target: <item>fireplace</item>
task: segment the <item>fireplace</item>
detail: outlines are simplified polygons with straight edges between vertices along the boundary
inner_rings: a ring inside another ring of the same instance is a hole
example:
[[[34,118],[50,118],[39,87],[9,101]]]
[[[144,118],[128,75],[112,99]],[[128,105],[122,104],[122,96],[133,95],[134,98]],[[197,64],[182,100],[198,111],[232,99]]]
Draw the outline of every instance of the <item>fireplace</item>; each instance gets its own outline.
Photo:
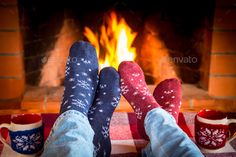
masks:
[[[69,1],[71,2],[62,1],[58,3],[55,1],[47,2],[47,8],[44,1],[39,1],[32,2],[26,1],[19,1],[20,18],[22,19],[21,25],[23,29],[24,41],[26,82],[33,85],[50,86],[59,86],[63,80],[64,66],[70,45],[77,40],[88,40],[93,44],[100,53],[100,62],[107,62],[105,55],[109,53],[110,56],[115,53],[119,46],[119,41],[114,41],[116,34],[121,32],[111,32],[112,30],[119,31],[121,25],[125,25],[126,29],[126,37],[132,36],[130,41],[120,47],[128,45],[127,49],[134,49],[135,60],[141,65],[144,70],[148,83],[156,83],[167,77],[179,77],[183,82],[197,84],[200,80],[200,70],[204,48],[203,46],[204,42],[205,29],[211,25],[213,12],[214,2],[198,2],[190,3],[183,2],[159,1],[156,8],[149,2],[134,2],[136,1],[124,2],[120,1],[114,2],[97,2],[90,1],[82,5],[77,1]],[[130,58],[124,54],[123,60],[130,60]],[[111,61],[114,67],[114,59],[119,56],[115,56]],[[202,5],[203,9],[199,10]],[[121,38],[121,42],[125,40]]]
[[[1,19],[5,19],[0,24],[0,42],[5,43],[0,50],[0,66],[1,70],[0,77],[0,85],[6,90],[1,92],[0,98],[2,102],[23,102],[23,108],[28,109],[27,104],[33,104],[29,109],[45,109],[44,101],[48,102],[46,106],[49,106],[55,102],[59,103],[63,87],[64,71],[69,49],[72,43],[78,40],[84,40],[89,41],[95,46],[99,56],[101,67],[109,65],[108,56],[114,56],[110,60],[110,64],[116,67],[122,59],[113,53],[119,53],[119,44],[123,52],[127,50],[127,54],[122,54],[123,59],[134,60],[141,66],[144,71],[146,80],[152,90],[154,85],[167,78],[176,77],[182,81],[184,90],[189,98],[185,100],[189,108],[194,108],[192,104],[196,100],[200,100],[194,104],[205,104],[211,106],[215,103],[219,103],[223,105],[235,104],[236,90],[236,72],[234,67],[236,63],[235,45],[233,42],[235,38],[235,31],[236,25],[233,19],[236,17],[235,6],[236,2],[232,1],[226,2],[218,1],[196,1],[186,2],[182,1],[160,0],[156,2],[148,1],[93,1],[89,0],[82,2],[74,0],[68,2],[64,0],[60,1],[43,1],[39,0],[33,1],[18,0],[5,1],[0,2],[0,11],[4,12]],[[125,32],[122,38],[122,31],[112,32],[114,30],[122,30],[125,26]],[[113,64],[115,59],[117,59],[116,64]],[[127,46],[124,51],[124,45]],[[37,99],[41,101],[33,101]]]

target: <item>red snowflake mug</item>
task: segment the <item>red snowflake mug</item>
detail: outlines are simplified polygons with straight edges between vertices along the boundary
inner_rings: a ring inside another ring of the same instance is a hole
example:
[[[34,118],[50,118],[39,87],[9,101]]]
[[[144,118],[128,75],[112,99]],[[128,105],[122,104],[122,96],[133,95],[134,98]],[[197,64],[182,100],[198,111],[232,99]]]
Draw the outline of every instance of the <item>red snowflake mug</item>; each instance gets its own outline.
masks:
[[[230,137],[229,126],[230,123],[236,123],[236,119],[227,119],[227,116],[222,112],[215,110],[203,109],[196,114],[195,119],[195,139],[198,146],[206,152],[212,152],[220,149],[223,148],[228,140],[232,140],[233,137]]]
[[[43,127],[42,118],[40,114],[20,114],[16,115],[12,115],[10,124],[1,124],[0,126],[0,130],[1,132],[2,128],[4,128],[8,129],[9,138],[9,142],[5,139],[2,137],[2,133],[0,132],[0,140],[4,145],[4,146],[8,147],[13,150],[13,151],[22,155],[30,156],[34,156],[39,154],[43,148],[44,142],[44,131]]]

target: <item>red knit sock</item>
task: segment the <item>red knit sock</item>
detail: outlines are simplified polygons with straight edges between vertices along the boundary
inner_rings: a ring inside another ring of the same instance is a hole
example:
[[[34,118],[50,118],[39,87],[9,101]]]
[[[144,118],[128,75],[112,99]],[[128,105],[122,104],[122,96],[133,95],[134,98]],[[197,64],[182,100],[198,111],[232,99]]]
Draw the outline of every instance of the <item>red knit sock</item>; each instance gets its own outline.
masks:
[[[146,84],[143,72],[142,70],[137,63],[129,61],[123,61],[119,66],[118,72],[119,72],[121,79],[121,91],[123,95],[130,104],[132,107],[136,115],[138,124],[138,129],[139,133],[143,138],[148,139],[148,137],[145,132],[144,125],[144,120],[146,115],[148,111],[152,110],[154,108],[159,107],[159,105],[155,100],[153,96],[150,93]]]
[[[167,79],[158,84],[154,91],[153,95],[157,102],[158,103],[159,103],[162,108],[168,112],[175,118],[176,122],[178,122],[179,108],[180,110],[181,104],[182,93],[181,90],[181,84],[179,80],[172,78],[174,79]]]

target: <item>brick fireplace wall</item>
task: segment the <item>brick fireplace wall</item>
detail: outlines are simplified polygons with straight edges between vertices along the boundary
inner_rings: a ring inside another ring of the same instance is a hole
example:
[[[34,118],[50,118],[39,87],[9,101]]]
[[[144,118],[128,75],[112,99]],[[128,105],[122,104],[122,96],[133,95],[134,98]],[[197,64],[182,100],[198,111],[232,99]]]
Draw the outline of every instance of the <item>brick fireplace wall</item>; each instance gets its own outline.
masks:
[[[231,0],[225,1],[221,0],[217,0],[216,3],[213,21],[213,28],[210,24],[206,32],[206,37],[204,43],[209,46],[205,50],[206,53],[202,61],[203,65],[203,70],[201,84],[212,96],[223,98],[236,98],[236,46],[235,42],[236,34],[236,23],[235,19],[236,15],[236,0]],[[0,19],[5,19],[0,21],[0,40],[1,44],[0,49],[0,100],[16,99],[21,97],[24,91],[25,81],[24,63],[23,59],[24,53],[20,26],[19,13],[17,4],[17,0],[0,0]],[[41,63],[41,58],[39,58],[35,64],[35,60],[29,61],[27,67],[30,68],[37,64]],[[39,37],[45,30],[48,25],[43,25],[39,28],[37,28]],[[36,49],[49,41],[45,40],[34,43]],[[57,25],[59,20],[57,18],[52,22],[52,26]],[[53,30],[47,29],[45,34],[49,33]],[[30,37],[24,42],[33,41]],[[63,17],[56,14],[54,16],[59,18]],[[54,34],[60,30],[54,30]],[[33,46],[29,44],[25,46]],[[33,56],[29,55],[29,59]]]
[[[0,102],[15,100],[19,100],[23,94],[24,90],[24,78],[23,47],[21,35],[21,31],[19,22],[19,15],[18,11],[17,0],[0,0],[0,44],[0,82]]]
[[[225,1],[223,0],[217,0],[216,2],[212,32],[212,41],[210,54],[210,58],[211,62],[210,61],[209,79],[208,90],[210,95],[221,98],[236,98],[236,42],[235,44],[236,38],[236,0],[229,0]]]

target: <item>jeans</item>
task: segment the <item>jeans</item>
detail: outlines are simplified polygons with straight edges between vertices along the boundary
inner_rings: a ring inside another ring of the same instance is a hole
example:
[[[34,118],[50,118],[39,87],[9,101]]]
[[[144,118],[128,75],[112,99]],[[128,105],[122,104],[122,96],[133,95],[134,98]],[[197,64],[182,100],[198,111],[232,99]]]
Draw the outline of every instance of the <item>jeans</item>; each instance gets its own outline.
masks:
[[[159,107],[148,112],[146,117],[145,118],[145,130],[150,139],[150,143],[142,150],[142,156],[145,157],[204,157],[201,152],[198,148],[182,130],[177,124],[174,118],[169,113]]]
[[[45,143],[44,150],[41,156],[44,157],[73,157],[77,156],[84,157],[93,157],[93,153],[94,147],[93,142],[94,132],[90,125],[90,124],[87,117],[83,114],[77,111],[73,110],[70,110],[65,112],[59,116],[54,124],[54,125],[46,142]]]
[[[168,113],[164,110],[160,108],[156,108],[148,112],[145,118],[145,128],[146,132],[150,139],[150,143],[142,151],[142,156],[145,157],[196,157],[202,157],[203,155],[197,147],[181,129],[177,125],[174,118]],[[93,152],[94,148],[93,143],[93,139],[94,133],[86,116],[85,116],[79,112],[72,110],[67,111],[58,117],[46,142],[42,156],[54,156],[71,157],[78,156],[85,157],[83,156],[89,157],[93,156]]]

